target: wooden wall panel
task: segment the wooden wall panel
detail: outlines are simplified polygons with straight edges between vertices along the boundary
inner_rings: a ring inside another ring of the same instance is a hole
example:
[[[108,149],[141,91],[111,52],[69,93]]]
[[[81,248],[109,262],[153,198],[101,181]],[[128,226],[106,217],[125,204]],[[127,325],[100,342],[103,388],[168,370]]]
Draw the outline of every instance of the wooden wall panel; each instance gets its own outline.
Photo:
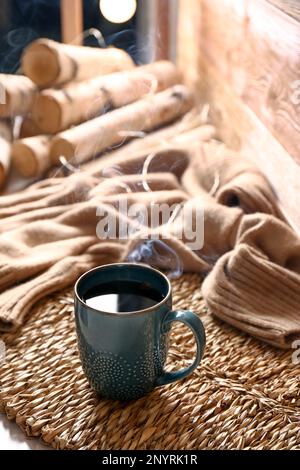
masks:
[[[82,43],[83,21],[83,5],[82,0],[61,0],[61,20],[62,36],[63,42],[67,43],[71,43],[81,45]]]
[[[174,51],[174,44],[171,44],[172,36],[172,29],[175,25],[171,24],[171,20],[175,18],[176,19],[177,0],[138,0],[137,23],[137,30],[139,57],[140,63],[148,63],[157,60],[161,60],[170,59]]]
[[[178,39],[178,63],[185,74],[188,82],[192,82],[202,102],[209,103],[213,122],[217,125],[219,134],[227,145],[241,151],[255,162],[266,175],[276,191],[280,205],[292,225],[300,232],[300,167],[296,162],[300,162],[299,138],[300,134],[300,89],[289,87],[296,81],[300,85],[300,24],[295,20],[281,11],[266,0],[180,0]],[[293,93],[295,99],[290,100]]]
[[[201,33],[201,0],[179,0],[178,24],[177,37],[177,59],[178,65],[184,74],[186,83],[193,88],[197,90],[198,84],[200,79],[199,74],[200,46],[199,48]]]
[[[170,0],[156,0],[156,16],[155,20],[156,24],[156,35],[157,35],[155,56],[156,60],[162,60],[169,59],[170,51],[169,34],[170,26],[169,22],[170,14]]]
[[[276,6],[284,12],[291,16],[300,21],[300,4],[299,0],[266,0],[270,3]]]
[[[300,233],[300,167],[290,155],[260,120],[254,112],[237,96],[230,85],[224,81],[215,67],[204,59],[200,65],[201,80],[199,84],[199,91],[203,102],[208,102],[211,107],[211,117],[218,130],[219,137],[231,148],[241,151],[243,155],[252,160],[268,178],[278,197],[279,204],[288,221]]]
[[[220,71],[226,82],[230,84],[237,95],[254,111],[291,155],[300,163],[300,148],[299,144],[300,124],[300,23],[265,0],[202,0],[202,26],[200,43],[202,54]]]

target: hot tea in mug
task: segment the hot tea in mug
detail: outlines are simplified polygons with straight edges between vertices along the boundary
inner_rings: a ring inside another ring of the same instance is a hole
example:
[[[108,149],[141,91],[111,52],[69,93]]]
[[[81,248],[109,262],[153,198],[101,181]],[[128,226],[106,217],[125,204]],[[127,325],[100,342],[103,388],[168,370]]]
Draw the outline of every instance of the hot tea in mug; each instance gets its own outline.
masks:
[[[155,388],[184,378],[191,374],[198,365],[202,357],[205,345],[205,334],[203,324],[196,314],[189,311],[173,311],[171,286],[167,276],[146,265],[130,263],[119,263],[97,267],[80,277],[75,286],[75,316],[79,350],[84,371],[91,385],[98,394],[104,397],[121,400],[135,399],[147,393]],[[171,324],[176,321],[184,323],[193,331],[197,346],[196,358],[190,366],[174,373],[164,371],[168,350],[168,342]]]

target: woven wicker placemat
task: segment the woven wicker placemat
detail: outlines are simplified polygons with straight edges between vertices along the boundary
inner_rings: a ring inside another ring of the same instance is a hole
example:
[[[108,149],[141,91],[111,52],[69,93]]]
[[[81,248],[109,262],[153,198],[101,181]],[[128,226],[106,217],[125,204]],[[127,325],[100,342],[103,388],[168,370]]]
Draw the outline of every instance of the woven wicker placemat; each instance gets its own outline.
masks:
[[[292,363],[292,351],[280,351],[247,336],[212,317],[206,312],[200,292],[200,278],[196,275],[185,275],[174,283],[174,295],[175,307],[190,308],[198,312],[205,324],[207,335],[207,348],[202,364],[193,375],[184,381],[154,390],[151,394],[134,402],[123,404],[97,398],[90,388],[82,371],[77,351],[73,317],[72,290],[65,291],[40,303],[33,311],[27,322],[19,332],[0,336],[6,343],[6,362],[0,369],[0,406],[10,419],[14,419],[27,435],[41,437],[44,442],[58,449],[148,449],[300,449],[300,394],[299,390],[300,368]],[[186,365],[192,358],[194,345],[191,333],[179,324],[173,330],[169,362],[178,367]]]

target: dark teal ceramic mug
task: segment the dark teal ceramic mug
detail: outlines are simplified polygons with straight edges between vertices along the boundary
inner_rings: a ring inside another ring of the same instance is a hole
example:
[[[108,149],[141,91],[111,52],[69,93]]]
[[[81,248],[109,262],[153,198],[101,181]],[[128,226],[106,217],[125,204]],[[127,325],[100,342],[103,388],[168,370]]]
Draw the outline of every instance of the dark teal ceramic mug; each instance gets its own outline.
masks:
[[[164,274],[146,265],[130,263],[121,263],[101,266],[86,273],[79,278],[75,286],[75,316],[79,351],[84,371],[92,388],[102,397],[125,401],[138,398],[157,387],[188,377],[200,363],[205,347],[205,331],[201,321],[192,311],[172,311],[172,286]],[[171,372],[164,371],[164,365],[167,357],[169,333],[173,322],[181,322],[187,325],[194,334],[197,346],[196,358],[190,366],[179,371]]]

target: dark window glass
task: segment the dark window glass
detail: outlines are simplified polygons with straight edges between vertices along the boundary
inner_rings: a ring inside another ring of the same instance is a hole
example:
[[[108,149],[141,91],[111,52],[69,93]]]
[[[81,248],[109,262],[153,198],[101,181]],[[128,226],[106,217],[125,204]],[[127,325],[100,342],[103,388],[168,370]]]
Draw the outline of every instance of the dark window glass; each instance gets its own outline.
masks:
[[[42,37],[46,37],[61,41],[60,10],[60,0],[0,0],[0,72],[12,73],[17,71],[20,65],[20,58],[23,48],[33,40]],[[136,50],[136,23],[135,18],[124,24],[113,24],[104,19],[100,12],[99,5],[99,0],[83,0],[84,10],[84,29],[96,28],[100,30],[104,38],[107,45],[112,45],[126,50],[137,61]],[[91,36],[85,39],[85,45],[94,46],[98,47],[98,43],[95,37]]]

